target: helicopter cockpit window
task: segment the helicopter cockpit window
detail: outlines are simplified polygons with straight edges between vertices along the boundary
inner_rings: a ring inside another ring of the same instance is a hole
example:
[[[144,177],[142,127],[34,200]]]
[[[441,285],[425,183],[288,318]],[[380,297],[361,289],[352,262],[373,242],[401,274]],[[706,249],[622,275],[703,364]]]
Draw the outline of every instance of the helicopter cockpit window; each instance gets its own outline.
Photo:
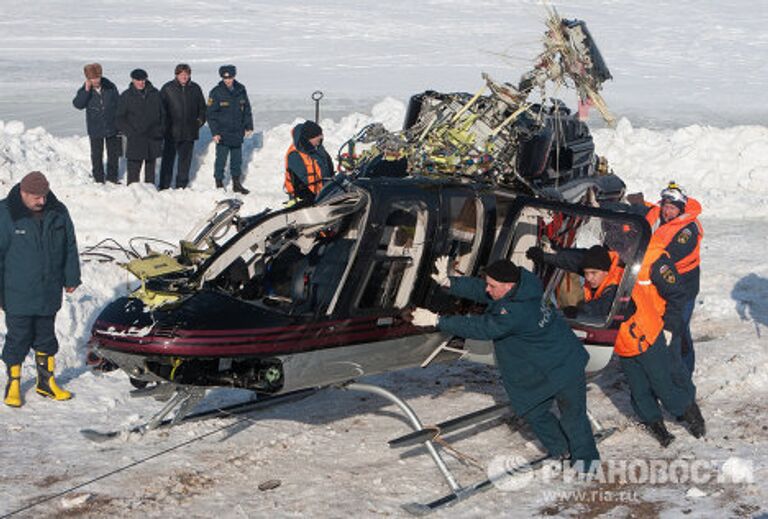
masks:
[[[642,230],[636,221],[587,214],[583,211],[562,209],[554,209],[526,206],[521,211],[515,223],[513,240],[508,256],[512,261],[536,273],[541,279],[545,288],[545,298],[561,309],[568,308],[571,312],[569,317],[579,322],[593,326],[607,326],[628,300],[636,272],[624,269],[625,265],[633,265],[637,258]],[[615,285],[618,289],[607,291],[607,299],[598,300],[603,292],[588,286],[590,305],[585,300],[585,281],[581,267],[582,254],[593,245],[604,245],[614,261],[609,272],[610,277],[604,286]],[[533,246],[541,248],[546,255],[546,261],[535,263],[526,256],[526,252]]]
[[[363,287],[357,301],[357,309],[374,309],[403,308],[408,304],[415,283],[418,266],[423,253],[428,214],[425,207],[416,202],[400,202],[393,207],[386,220],[380,236],[373,260],[364,279]]]
[[[353,193],[326,204],[316,205],[293,212],[275,215],[241,236],[208,266],[202,280],[245,301],[274,310],[292,314],[323,313],[330,305],[356,249],[365,216],[366,198]]]

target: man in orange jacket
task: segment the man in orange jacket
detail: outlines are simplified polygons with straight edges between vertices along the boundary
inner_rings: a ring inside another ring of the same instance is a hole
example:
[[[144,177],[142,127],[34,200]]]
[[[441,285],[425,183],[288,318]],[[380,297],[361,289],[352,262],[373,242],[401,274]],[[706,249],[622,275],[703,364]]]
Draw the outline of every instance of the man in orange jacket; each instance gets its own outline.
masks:
[[[679,274],[679,282],[687,295],[682,314],[683,326],[673,339],[673,348],[677,356],[691,375],[695,366],[695,353],[690,328],[690,323],[700,287],[700,245],[703,235],[703,228],[698,218],[702,210],[701,204],[693,198],[687,196],[682,188],[675,181],[670,181],[667,187],[661,191],[659,204],[644,203],[635,205],[645,216],[654,233],[651,240],[659,242],[669,254]]]

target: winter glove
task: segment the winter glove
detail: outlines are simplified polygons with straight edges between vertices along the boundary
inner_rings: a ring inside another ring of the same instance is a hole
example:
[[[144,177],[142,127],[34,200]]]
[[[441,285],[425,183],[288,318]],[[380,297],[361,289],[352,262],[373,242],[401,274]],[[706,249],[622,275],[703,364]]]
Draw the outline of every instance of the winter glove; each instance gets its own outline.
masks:
[[[431,277],[439,286],[447,288],[450,287],[450,280],[448,274],[448,264],[449,260],[448,256],[443,256],[439,257],[435,262],[434,266],[437,272],[432,274]]]
[[[535,263],[539,264],[544,262],[544,253],[542,247],[534,246],[529,248],[526,252],[526,257]]]
[[[566,317],[571,319],[576,317],[578,313],[578,307],[576,306],[567,306],[563,308],[562,307],[562,311],[565,316]]]
[[[663,331],[663,335],[667,346],[671,346],[672,337],[673,335],[671,331],[664,329]]]
[[[438,314],[426,309],[422,308],[416,308],[412,314],[412,324],[416,326],[428,327],[432,327],[437,325],[438,319]]]

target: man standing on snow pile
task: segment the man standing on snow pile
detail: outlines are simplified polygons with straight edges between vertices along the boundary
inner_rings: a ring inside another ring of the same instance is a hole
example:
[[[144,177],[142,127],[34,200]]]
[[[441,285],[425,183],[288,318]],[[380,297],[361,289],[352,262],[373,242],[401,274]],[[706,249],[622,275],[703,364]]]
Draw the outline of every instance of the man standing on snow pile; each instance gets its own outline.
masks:
[[[158,188],[162,190],[170,187],[173,175],[173,167],[177,154],[178,158],[177,172],[175,188],[187,188],[192,158],[194,143],[199,137],[199,128],[205,124],[206,118],[206,103],[201,88],[195,82],[191,81],[191,69],[189,65],[181,63],[177,65],[174,70],[175,78],[162,86],[160,93],[166,117],[166,124],[159,184]]]
[[[332,159],[323,146],[323,129],[313,121],[306,121],[295,126],[292,130],[292,143],[287,150],[285,158],[285,172],[284,189],[293,203],[312,204],[326,182],[333,178],[334,168]]]
[[[126,157],[127,161],[127,184],[139,182],[141,167],[144,162],[144,176],[145,182],[154,184],[156,159],[161,155],[164,131],[164,112],[159,92],[148,79],[147,72],[142,69],[134,69],[130,75],[132,80],[129,88],[122,93],[119,101],[116,120],[118,129],[127,137]]]
[[[54,378],[54,355],[59,351],[55,331],[55,316],[62,304],[62,289],[71,294],[81,282],[78,251],[73,223],[66,208],[51,192],[46,177],[36,170],[25,176],[0,203],[0,307],[5,313],[7,332],[2,354],[8,376],[3,402],[10,407],[22,406],[20,381],[22,364],[30,349],[34,347],[37,372],[36,393],[55,400],[71,399],[71,393],[59,387]]]
[[[118,135],[115,120],[119,96],[118,88],[109,80],[102,76],[102,66],[98,63],[84,65],[85,81],[73,100],[74,107],[80,110],[86,109],[86,124],[90,142],[92,171],[95,182],[104,184],[105,178],[103,155],[105,144],[107,152],[107,171],[106,180],[113,183],[118,183],[118,168],[122,145],[121,139]]]
[[[700,286],[700,244],[703,237],[703,228],[698,218],[702,210],[701,204],[696,200],[687,196],[682,188],[675,181],[670,181],[667,187],[661,191],[661,199],[658,204],[642,203],[641,199],[632,198],[637,203],[633,206],[643,213],[654,232],[652,240],[658,241],[669,254],[679,274],[679,281],[685,292],[685,302],[682,313],[683,326],[679,334],[673,338],[673,350],[691,375],[695,367],[695,355],[690,326],[693,311]]]
[[[542,300],[543,293],[540,281],[535,275],[507,260],[496,261],[485,269],[485,279],[469,277],[448,277],[448,258],[444,256],[436,261],[437,274],[431,276],[441,286],[448,289],[451,295],[486,304],[485,312],[480,315],[454,316],[440,316],[426,309],[418,308],[413,312],[413,324],[419,326],[435,326],[442,331],[460,337],[482,340],[493,340],[497,364],[513,411],[525,419],[551,457],[563,459],[570,457],[571,463],[588,472],[599,458],[592,430],[586,412],[586,386],[585,371],[588,355],[583,345],[559,314]],[[553,401],[557,403],[561,415],[559,419],[550,411]]]
[[[246,195],[250,192],[241,184],[242,145],[245,137],[249,137],[253,132],[253,124],[251,106],[245,86],[235,80],[236,67],[232,65],[225,65],[220,67],[219,74],[222,80],[209,92],[207,117],[213,140],[216,145],[216,153],[214,169],[214,175],[216,188],[224,188],[224,171],[228,155],[233,189],[237,193]]]

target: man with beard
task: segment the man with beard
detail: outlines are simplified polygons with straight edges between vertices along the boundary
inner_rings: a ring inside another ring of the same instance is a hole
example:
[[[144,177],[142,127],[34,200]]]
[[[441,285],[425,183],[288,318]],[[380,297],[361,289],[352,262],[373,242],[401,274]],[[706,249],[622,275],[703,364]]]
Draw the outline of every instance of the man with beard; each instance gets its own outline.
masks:
[[[80,283],[79,259],[73,223],[66,208],[51,192],[47,178],[39,171],[33,171],[25,176],[0,203],[0,307],[5,313],[7,330],[2,355],[8,375],[3,403],[12,407],[21,407],[21,366],[30,349],[34,348],[37,373],[36,393],[55,400],[71,399],[71,393],[59,387],[54,378],[54,355],[59,351],[55,330],[55,316],[62,304],[62,290],[72,293]]]
[[[156,159],[160,156],[161,152],[164,129],[164,111],[160,94],[148,79],[147,72],[142,69],[134,69],[130,75],[132,80],[128,89],[121,94],[118,105],[116,120],[118,130],[127,137],[126,157],[127,161],[127,184],[139,181],[142,162],[145,168],[145,182],[154,184]]]
[[[105,144],[107,152],[107,171],[106,180],[116,184],[118,180],[118,166],[122,145],[115,123],[115,118],[119,96],[118,88],[109,80],[102,76],[102,66],[98,63],[92,63],[84,66],[85,81],[73,100],[74,107],[80,110],[86,109],[86,124],[90,142],[92,171],[94,180],[98,183],[104,183],[105,177],[103,155]]]
[[[199,128],[206,122],[206,102],[199,85],[191,80],[191,69],[189,65],[181,63],[177,65],[174,72],[176,78],[166,83],[161,89],[160,93],[166,117],[165,138],[160,173],[159,190],[170,188],[173,175],[174,162],[178,154],[178,161],[175,188],[187,188],[194,144],[199,137]]]

